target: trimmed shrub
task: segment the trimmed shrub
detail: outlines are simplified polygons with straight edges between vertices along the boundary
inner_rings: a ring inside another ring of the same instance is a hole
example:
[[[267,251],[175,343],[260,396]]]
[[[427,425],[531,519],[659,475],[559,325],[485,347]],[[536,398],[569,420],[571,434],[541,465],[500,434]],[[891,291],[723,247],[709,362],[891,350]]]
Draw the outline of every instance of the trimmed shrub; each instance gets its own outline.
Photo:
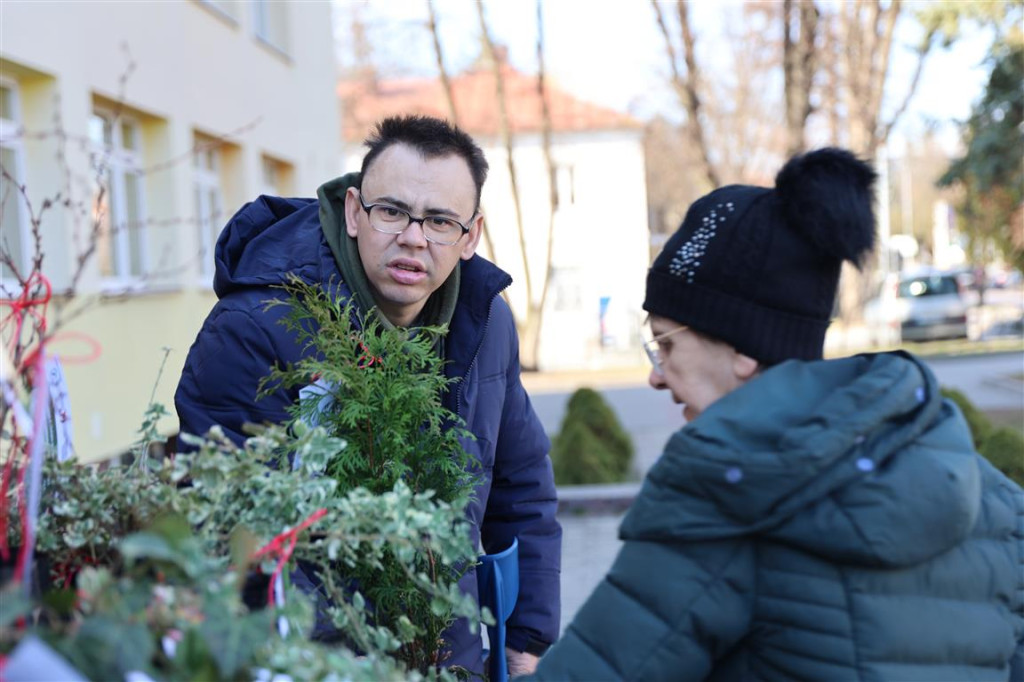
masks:
[[[969,401],[963,393],[954,389],[942,388],[942,394],[956,403],[962,412],[970,428],[975,449],[1006,476],[1020,485],[1024,486],[1024,434],[1009,427],[995,428],[989,419]]]
[[[570,397],[560,431],[554,438],[551,453],[556,483],[564,485],[610,483],[626,481],[630,477],[634,448],[631,438],[621,425],[615,413],[599,393],[589,388],[580,388]]]
[[[1024,435],[1008,427],[1002,427],[993,431],[977,450],[1009,478],[1024,486]]]
[[[993,429],[991,422],[981,411],[977,409],[963,393],[955,389],[947,388],[941,388],[942,395],[952,400],[959,407],[969,426],[976,451],[981,449],[981,444],[989,437]]]

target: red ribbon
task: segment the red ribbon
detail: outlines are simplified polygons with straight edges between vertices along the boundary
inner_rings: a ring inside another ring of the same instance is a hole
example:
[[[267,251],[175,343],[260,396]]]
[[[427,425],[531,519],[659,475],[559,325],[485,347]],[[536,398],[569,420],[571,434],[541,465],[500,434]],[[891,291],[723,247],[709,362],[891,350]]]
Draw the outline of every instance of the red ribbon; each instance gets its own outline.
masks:
[[[384,359],[380,356],[375,356],[371,354],[365,345],[361,342],[358,342],[358,348],[363,351],[357,361],[357,368],[364,369],[371,367],[375,364],[381,364]]]
[[[251,559],[256,559],[266,555],[275,555],[279,558],[268,587],[268,605],[274,604],[274,584],[281,574],[285,565],[291,557],[297,542],[297,535],[327,514],[326,508],[321,508],[312,514],[299,525],[276,536],[268,543],[252,555]]]
[[[0,305],[7,305],[11,310],[0,323],[0,328],[5,327],[13,322],[15,329],[10,338],[10,356],[14,358],[14,351],[21,340],[22,331],[27,317],[32,318],[40,338],[37,348],[23,359],[20,367],[14,368],[19,372],[34,365],[36,359],[43,351],[45,334],[47,326],[46,309],[52,297],[52,288],[48,279],[41,273],[37,271],[31,274],[24,283],[20,295],[16,298],[0,298]],[[43,293],[39,296],[33,296],[32,292],[41,286]]]

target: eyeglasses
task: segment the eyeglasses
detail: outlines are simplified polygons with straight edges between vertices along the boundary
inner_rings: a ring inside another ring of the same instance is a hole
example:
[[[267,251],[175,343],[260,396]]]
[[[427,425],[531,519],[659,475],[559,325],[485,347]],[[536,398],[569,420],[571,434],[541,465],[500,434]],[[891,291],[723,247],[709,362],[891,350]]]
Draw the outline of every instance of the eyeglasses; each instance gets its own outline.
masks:
[[[681,326],[656,336],[649,340],[643,343],[644,350],[653,367],[654,372],[660,376],[664,375],[660,346],[662,340],[681,331],[689,329],[689,326]]]
[[[370,226],[376,231],[387,234],[401,234],[414,222],[419,223],[426,240],[435,244],[447,246],[455,244],[471,229],[455,219],[439,215],[415,217],[407,211],[392,205],[382,203],[366,204],[359,193],[359,202],[369,218]]]

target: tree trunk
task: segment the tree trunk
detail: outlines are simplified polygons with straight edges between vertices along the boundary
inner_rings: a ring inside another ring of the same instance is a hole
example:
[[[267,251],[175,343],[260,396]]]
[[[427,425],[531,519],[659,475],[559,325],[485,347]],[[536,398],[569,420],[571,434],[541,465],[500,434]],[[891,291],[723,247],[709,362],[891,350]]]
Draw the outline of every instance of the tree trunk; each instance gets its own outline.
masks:
[[[687,114],[686,132],[695,152],[700,168],[700,174],[707,185],[706,190],[717,188],[721,184],[719,175],[710,155],[702,119],[702,105],[698,90],[698,72],[695,53],[695,40],[690,27],[686,0],[680,0],[676,2],[683,48],[684,62],[687,70],[685,78],[680,72],[674,47],[658,0],[650,0],[665,42],[666,50],[672,74],[672,85],[684,107]]]
[[[454,125],[459,126],[459,119],[451,81],[445,65],[435,9],[432,0],[426,0],[429,18],[428,23],[432,38],[436,63],[449,111],[451,121]],[[497,260],[497,255],[489,231],[486,216],[481,229],[481,235],[491,258]],[[508,298],[506,292],[502,292],[507,302]]]
[[[847,48],[844,57],[844,69],[846,77],[846,100],[848,115],[849,145],[854,152],[867,157],[874,157],[880,145],[885,143],[888,132],[907,104],[898,110],[893,120],[885,126],[880,126],[881,108],[888,71],[896,23],[902,8],[901,0],[891,0],[884,8],[880,0],[855,0],[844,5],[840,13],[841,31]],[[908,101],[917,85],[918,72],[907,95]],[[919,71],[927,48],[920,50]]]
[[[481,39],[486,59],[490,62],[495,81],[495,91],[498,108],[499,133],[504,143],[520,249],[524,272],[524,280],[527,304],[525,317],[521,325],[529,329],[533,315],[534,302],[533,287],[525,235],[521,204],[514,158],[514,146],[508,118],[507,102],[502,71],[503,64],[499,61],[487,24],[482,2],[476,2],[476,7],[481,33]],[[536,359],[524,354],[520,357],[523,369],[536,369]],[[523,349],[529,354],[531,347],[526,345]]]
[[[429,18],[428,23],[431,34],[436,62],[441,82],[452,123],[458,126],[459,120],[451,82],[444,61],[442,47],[440,39],[435,8],[432,0],[426,0]]]
[[[838,95],[840,91],[839,54],[839,48],[838,23],[833,15],[825,15],[824,19],[823,42],[821,51],[824,80],[821,90],[821,105],[819,109],[827,118],[827,127],[829,144],[836,146],[842,145],[842,129]]]
[[[531,310],[531,318],[537,321],[529,327],[535,327],[535,334],[527,341],[535,367],[539,364],[539,344],[543,322],[543,317],[550,287],[553,253],[555,216],[559,206],[559,200],[557,180],[557,171],[552,152],[552,123],[546,84],[545,50],[544,37],[543,0],[536,1],[537,26],[537,39],[536,48],[538,67],[537,89],[541,108],[542,138],[542,146],[549,183],[549,206],[546,259],[540,297],[536,310]]]
[[[806,149],[806,122],[812,111],[811,92],[818,61],[815,44],[819,14],[812,0],[799,1],[794,8],[794,0],[784,0],[783,7],[784,36],[783,53],[784,86],[787,134],[787,156],[798,154]]]

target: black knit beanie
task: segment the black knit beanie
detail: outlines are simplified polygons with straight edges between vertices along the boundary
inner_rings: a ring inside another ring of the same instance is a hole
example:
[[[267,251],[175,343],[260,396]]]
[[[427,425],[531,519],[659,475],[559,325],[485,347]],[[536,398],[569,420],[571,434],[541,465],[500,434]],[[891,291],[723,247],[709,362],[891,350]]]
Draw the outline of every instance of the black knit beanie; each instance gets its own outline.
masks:
[[[875,235],[872,188],[876,175],[870,166],[844,149],[826,148],[791,158],[776,176],[774,188],[734,185],[719,188],[693,203],[678,230],[670,238],[648,272],[644,309],[652,314],[670,319],[732,345],[740,352],[768,365],[788,359],[821,359],[825,334],[832,314],[842,261],[848,260],[859,266],[873,247]]]

